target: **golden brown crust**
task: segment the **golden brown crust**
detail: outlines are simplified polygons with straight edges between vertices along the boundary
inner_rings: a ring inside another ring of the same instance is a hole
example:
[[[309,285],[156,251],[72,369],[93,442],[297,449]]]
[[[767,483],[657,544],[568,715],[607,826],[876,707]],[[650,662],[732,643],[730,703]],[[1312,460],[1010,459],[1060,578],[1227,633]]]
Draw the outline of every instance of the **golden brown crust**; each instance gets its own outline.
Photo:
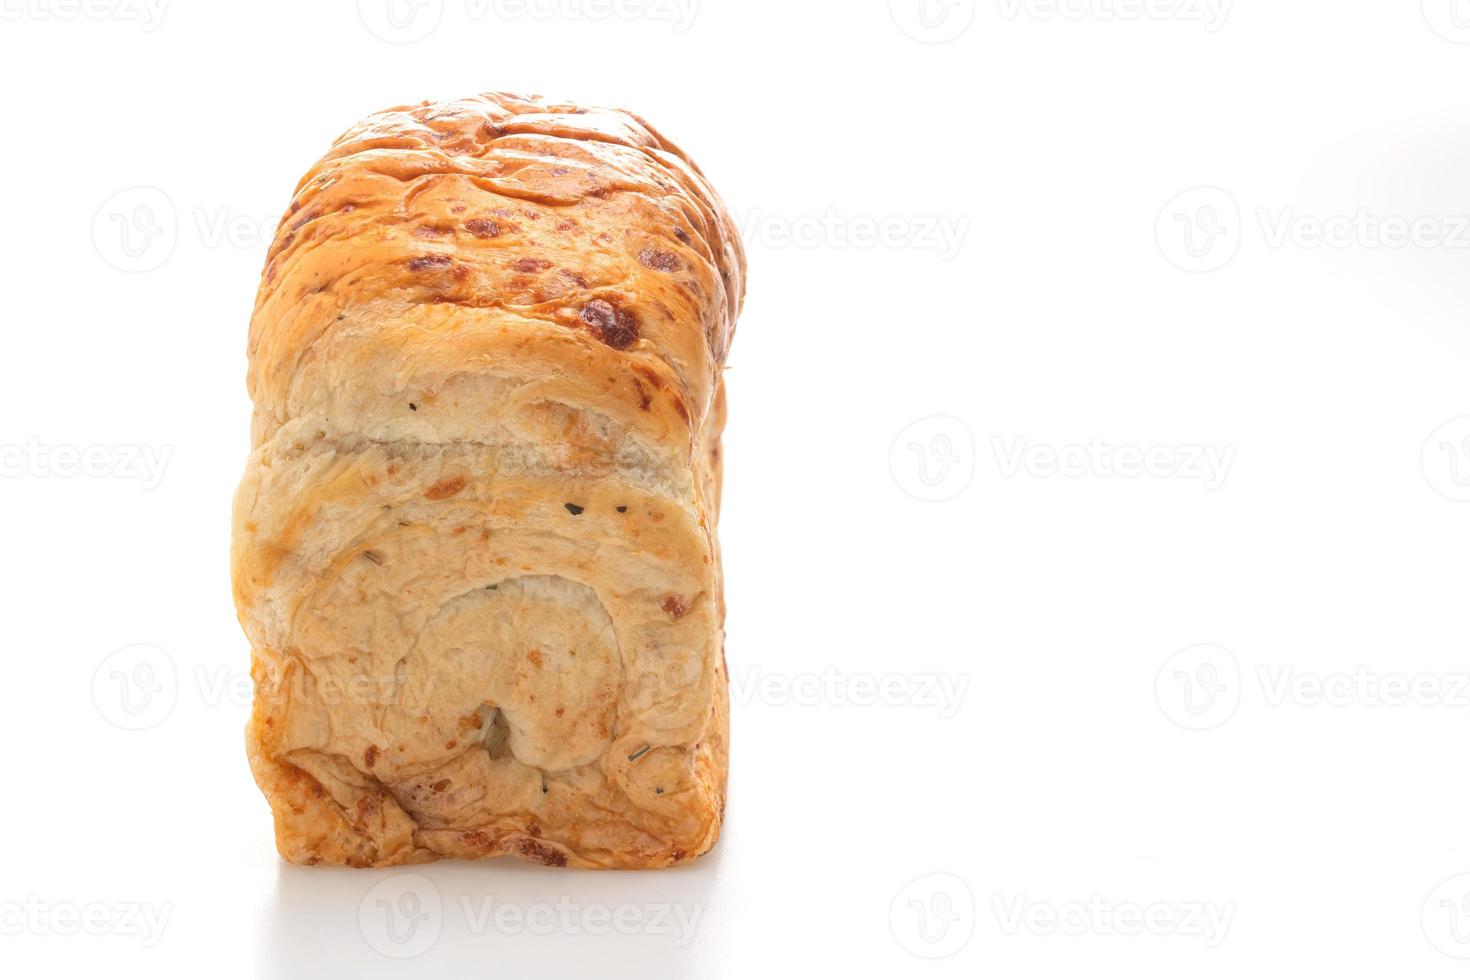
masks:
[[[589,404],[613,411],[618,403],[636,402],[638,428],[660,438],[698,431],[714,392],[743,294],[744,259],[733,224],[702,176],[680,151],[626,112],[551,104],[500,94],[385,111],[359,123],[303,178],[269,253],[250,334],[249,389],[268,425],[282,423],[315,403],[315,385],[332,380],[330,361],[371,355],[374,344],[415,345],[416,369],[451,372],[478,360],[518,360],[529,374],[549,364],[572,370]]]
[[[233,559],[236,606],[252,644],[257,698],[247,737],[252,768],[275,813],[279,852],[291,862],[378,866],[456,857],[515,856],[554,866],[637,868],[669,866],[705,853],[717,838],[724,805],[728,720],[717,521],[724,402],[720,374],[743,292],[743,255],[728,215],[697,169],[677,148],[631,114],[496,94],[380,112],[350,129],[303,179],[269,253],[250,330],[248,387],[255,403],[251,458],[236,499]]]

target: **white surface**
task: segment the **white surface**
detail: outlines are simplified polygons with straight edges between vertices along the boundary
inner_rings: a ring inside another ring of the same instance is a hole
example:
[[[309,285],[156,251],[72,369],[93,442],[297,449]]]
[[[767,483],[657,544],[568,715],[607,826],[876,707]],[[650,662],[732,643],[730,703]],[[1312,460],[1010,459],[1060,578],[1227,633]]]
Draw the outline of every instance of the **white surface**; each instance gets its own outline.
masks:
[[[934,0],[925,25],[907,3],[702,2],[691,22],[530,13],[446,0],[439,26],[416,43],[390,44],[370,34],[351,3],[168,3],[156,25],[79,13],[61,0],[3,0],[5,354],[0,360],[7,652],[0,701],[8,804],[0,812],[0,957],[9,976],[989,976],[1462,976],[1470,949],[1466,680],[1470,470],[1470,412],[1470,48],[1448,2],[1235,2],[1209,23],[1120,0],[1042,4]],[[734,757],[726,837],[708,859],[676,873],[583,874],[504,863],[414,868],[422,878],[280,866],[242,748],[247,647],[233,619],[226,561],[229,501],[247,450],[244,335],[267,237],[298,176],[354,118],[388,105],[491,88],[526,89],[633,108],[690,149],[747,224],[751,291],[733,351],[725,520]],[[408,888],[430,919],[396,947],[381,932]],[[148,488],[117,455],[131,445],[169,454],[159,483]],[[145,217],[167,234],[128,257],[114,218]],[[1421,219],[1419,245],[1372,247],[1379,221]],[[124,712],[117,679],[151,667],[162,689]],[[1112,477],[1103,468],[1156,445],[1155,476]],[[93,447],[95,476],[65,476],[65,447]],[[935,678],[964,690],[953,712],[924,693]],[[865,704],[861,686],[887,678],[889,703]],[[1394,703],[1394,678],[1421,679],[1409,703]],[[140,933],[139,909],[165,917],[161,934]],[[886,244],[852,242],[888,217]],[[78,909],[96,917],[94,936],[67,924]],[[1347,237],[1314,245],[1313,221]],[[1071,475],[1048,474],[1046,453],[1060,453]],[[1212,478],[1188,461],[1214,451]],[[595,935],[599,914],[625,924]]]

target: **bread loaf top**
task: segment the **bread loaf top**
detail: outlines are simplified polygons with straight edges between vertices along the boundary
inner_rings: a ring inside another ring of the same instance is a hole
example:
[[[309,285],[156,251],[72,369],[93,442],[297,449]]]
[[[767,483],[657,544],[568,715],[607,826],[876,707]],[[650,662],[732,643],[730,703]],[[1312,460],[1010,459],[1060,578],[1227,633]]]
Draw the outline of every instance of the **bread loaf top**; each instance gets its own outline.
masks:
[[[744,257],[732,220],[698,168],[675,146],[631,113],[494,93],[459,100],[393,108],[370,116],[348,130],[302,179],[269,251],[250,329],[248,387],[256,407],[253,442],[258,446],[289,421],[372,439],[473,440],[529,402],[572,405],[606,419],[640,442],[690,454],[711,408],[743,295]]]

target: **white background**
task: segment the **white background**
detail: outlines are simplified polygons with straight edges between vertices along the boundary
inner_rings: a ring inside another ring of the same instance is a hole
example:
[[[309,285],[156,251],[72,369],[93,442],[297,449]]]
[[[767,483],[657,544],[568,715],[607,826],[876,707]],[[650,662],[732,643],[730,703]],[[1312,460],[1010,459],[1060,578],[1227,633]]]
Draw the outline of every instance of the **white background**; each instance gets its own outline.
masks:
[[[988,976],[1463,976],[1470,940],[1470,781],[1466,778],[1470,515],[1470,4],[1420,0],[928,0],[796,2],[638,0],[615,8],[430,0],[395,33],[381,2],[171,2],[149,14],[129,0],[0,0],[4,117],[0,421],[7,645],[0,695],[6,802],[0,812],[0,962],[9,976]],[[719,848],[690,868],[647,874],[566,872],[505,862],[374,872],[284,867],[243,754],[248,649],[234,619],[227,568],[229,502],[247,452],[244,338],[266,243],[298,177],[354,119],[390,105],[498,88],[633,108],[694,154],[744,225],[750,291],[731,357],[724,538],[735,702],[729,815]]]

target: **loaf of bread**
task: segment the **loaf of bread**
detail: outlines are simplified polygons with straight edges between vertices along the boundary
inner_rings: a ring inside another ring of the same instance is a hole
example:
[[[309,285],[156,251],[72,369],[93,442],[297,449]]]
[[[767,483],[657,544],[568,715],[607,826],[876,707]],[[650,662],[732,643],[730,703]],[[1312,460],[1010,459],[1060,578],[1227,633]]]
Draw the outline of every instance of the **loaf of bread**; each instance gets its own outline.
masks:
[[[636,115],[500,93],[384,110],[349,129],[301,181],[269,251],[248,338],[253,447],[234,507],[232,566],[237,613],[251,644],[255,702],[246,737],[253,774],[272,807],[279,853],[292,863],[364,866],[510,855],[553,866],[656,869],[691,860],[715,845],[725,805],[728,717],[720,556],[716,536],[724,413],[722,367],[743,296],[744,256],[730,216],[690,158]]]

